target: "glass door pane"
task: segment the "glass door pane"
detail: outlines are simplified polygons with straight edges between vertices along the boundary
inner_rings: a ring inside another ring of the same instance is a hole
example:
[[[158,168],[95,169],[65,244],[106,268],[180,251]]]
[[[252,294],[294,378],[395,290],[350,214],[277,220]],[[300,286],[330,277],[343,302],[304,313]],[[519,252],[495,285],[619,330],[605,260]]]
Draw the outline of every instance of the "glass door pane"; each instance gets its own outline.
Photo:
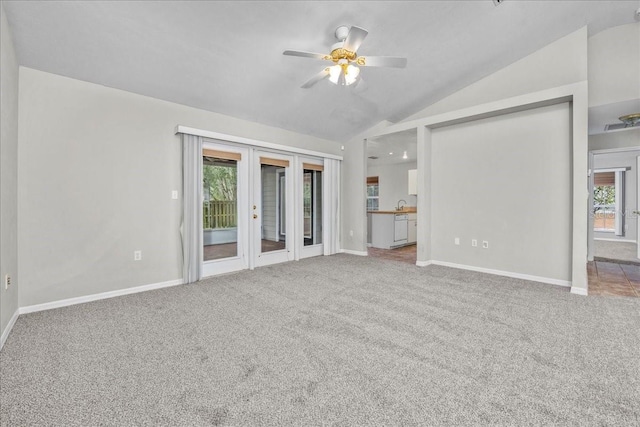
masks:
[[[238,256],[238,200],[237,194],[238,172],[238,161],[234,159],[227,159],[210,155],[203,154],[203,262]]]
[[[303,169],[303,230],[304,246],[322,244],[322,170],[317,170]]]
[[[287,227],[286,208],[287,204],[286,195],[286,179],[285,168],[280,166],[261,164],[262,200],[262,222],[261,245],[261,253],[282,250],[286,249],[286,235]]]

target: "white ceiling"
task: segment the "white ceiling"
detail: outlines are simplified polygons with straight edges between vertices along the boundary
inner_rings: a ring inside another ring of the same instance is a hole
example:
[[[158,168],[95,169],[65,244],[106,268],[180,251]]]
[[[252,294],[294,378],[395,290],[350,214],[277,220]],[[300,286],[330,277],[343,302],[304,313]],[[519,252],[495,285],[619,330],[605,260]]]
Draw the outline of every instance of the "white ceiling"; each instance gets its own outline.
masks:
[[[639,1],[527,1],[507,0],[496,8],[491,0],[469,1],[304,2],[122,1],[3,1],[15,42],[19,63],[24,66],[328,139],[344,141],[383,120],[398,121],[451,93],[588,24],[590,35],[613,26],[631,23]],[[306,91],[299,86],[324,67],[322,61],[282,56],[285,49],[327,52],[334,39],[333,32],[338,25],[358,25],[370,31],[359,54],[405,56],[409,60],[407,69],[366,68],[361,73],[367,84],[365,90],[357,91],[352,87],[337,87],[325,80]]]

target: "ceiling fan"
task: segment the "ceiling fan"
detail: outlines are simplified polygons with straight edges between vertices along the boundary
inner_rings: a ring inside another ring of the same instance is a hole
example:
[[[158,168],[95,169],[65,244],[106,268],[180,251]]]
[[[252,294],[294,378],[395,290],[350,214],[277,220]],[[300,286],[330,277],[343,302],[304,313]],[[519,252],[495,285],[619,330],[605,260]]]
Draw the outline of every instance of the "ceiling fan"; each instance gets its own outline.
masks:
[[[389,67],[402,68],[406,67],[407,59],[401,57],[379,56],[359,56],[356,52],[368,34],[366,30],[356,26],[349,27],[341,26],[335,30],[335,36],[339,41],[331,46],[331,54],[326,54],[288,50],[284,51],[283,55],[305,57],[333,62],[334,65],[328,66],[302,85],[302,88],[308,88],[328,77],[331,82],[338,85],[350,85],[359,80],[360,67]]]
[[[640,125],[640,113],[634,113],[619,117],[619,119],[622,123],[607,124],[605,127],[605,131],[609,131],[635,127]]]

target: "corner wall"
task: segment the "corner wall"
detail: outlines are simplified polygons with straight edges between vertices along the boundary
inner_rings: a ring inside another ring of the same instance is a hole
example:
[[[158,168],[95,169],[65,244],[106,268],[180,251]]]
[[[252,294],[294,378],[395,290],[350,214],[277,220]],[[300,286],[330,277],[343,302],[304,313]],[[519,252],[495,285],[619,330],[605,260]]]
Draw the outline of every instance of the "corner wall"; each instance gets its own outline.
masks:
[[[18,289],[19,285],[17,236],[18,222],[17,215],[18,207],[18,99],[19,71],[11,33],[2,3],[0,3],[0,334],[2,338],[0,342],[1,348],[8,334],[11,321],[18,308]],[[5,290],[4,282],[6,273],[11,276],[11,286]]]
[[[180,137],[174,134],[178,124],[227,134],[334,154],[341,154],[339,144],[324,140],[77,80],[22,67],[20,71],[20,92],[19,197],[20,221],[18,230],[20,286],[20,307],[176,280],[182,276],[180,228],[181,200],[172,200],[170,192],[182,189]],[[134,261],[132,253],[137,250],[142,250],[142,261]]]

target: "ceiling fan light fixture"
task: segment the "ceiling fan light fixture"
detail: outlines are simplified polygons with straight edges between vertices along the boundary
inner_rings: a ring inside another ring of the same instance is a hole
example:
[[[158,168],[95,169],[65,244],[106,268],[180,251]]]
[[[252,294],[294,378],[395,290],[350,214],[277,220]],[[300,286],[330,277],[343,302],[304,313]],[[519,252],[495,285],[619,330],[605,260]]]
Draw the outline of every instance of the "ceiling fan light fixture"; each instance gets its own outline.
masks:
[[[640,113],[632,113],[634,114],[630,114],[619,117],[619,120],[623,122],[627,127],[632,127],[636,125],[636,124],[640,122]]]
[[[343,72],[344,74],[344,85],[350,85],[356,82],[360,72],[360,68],[354,65],[339,64],[329,67],[329,79],[332,83],[337,85],[340,84],[340,77]]]

